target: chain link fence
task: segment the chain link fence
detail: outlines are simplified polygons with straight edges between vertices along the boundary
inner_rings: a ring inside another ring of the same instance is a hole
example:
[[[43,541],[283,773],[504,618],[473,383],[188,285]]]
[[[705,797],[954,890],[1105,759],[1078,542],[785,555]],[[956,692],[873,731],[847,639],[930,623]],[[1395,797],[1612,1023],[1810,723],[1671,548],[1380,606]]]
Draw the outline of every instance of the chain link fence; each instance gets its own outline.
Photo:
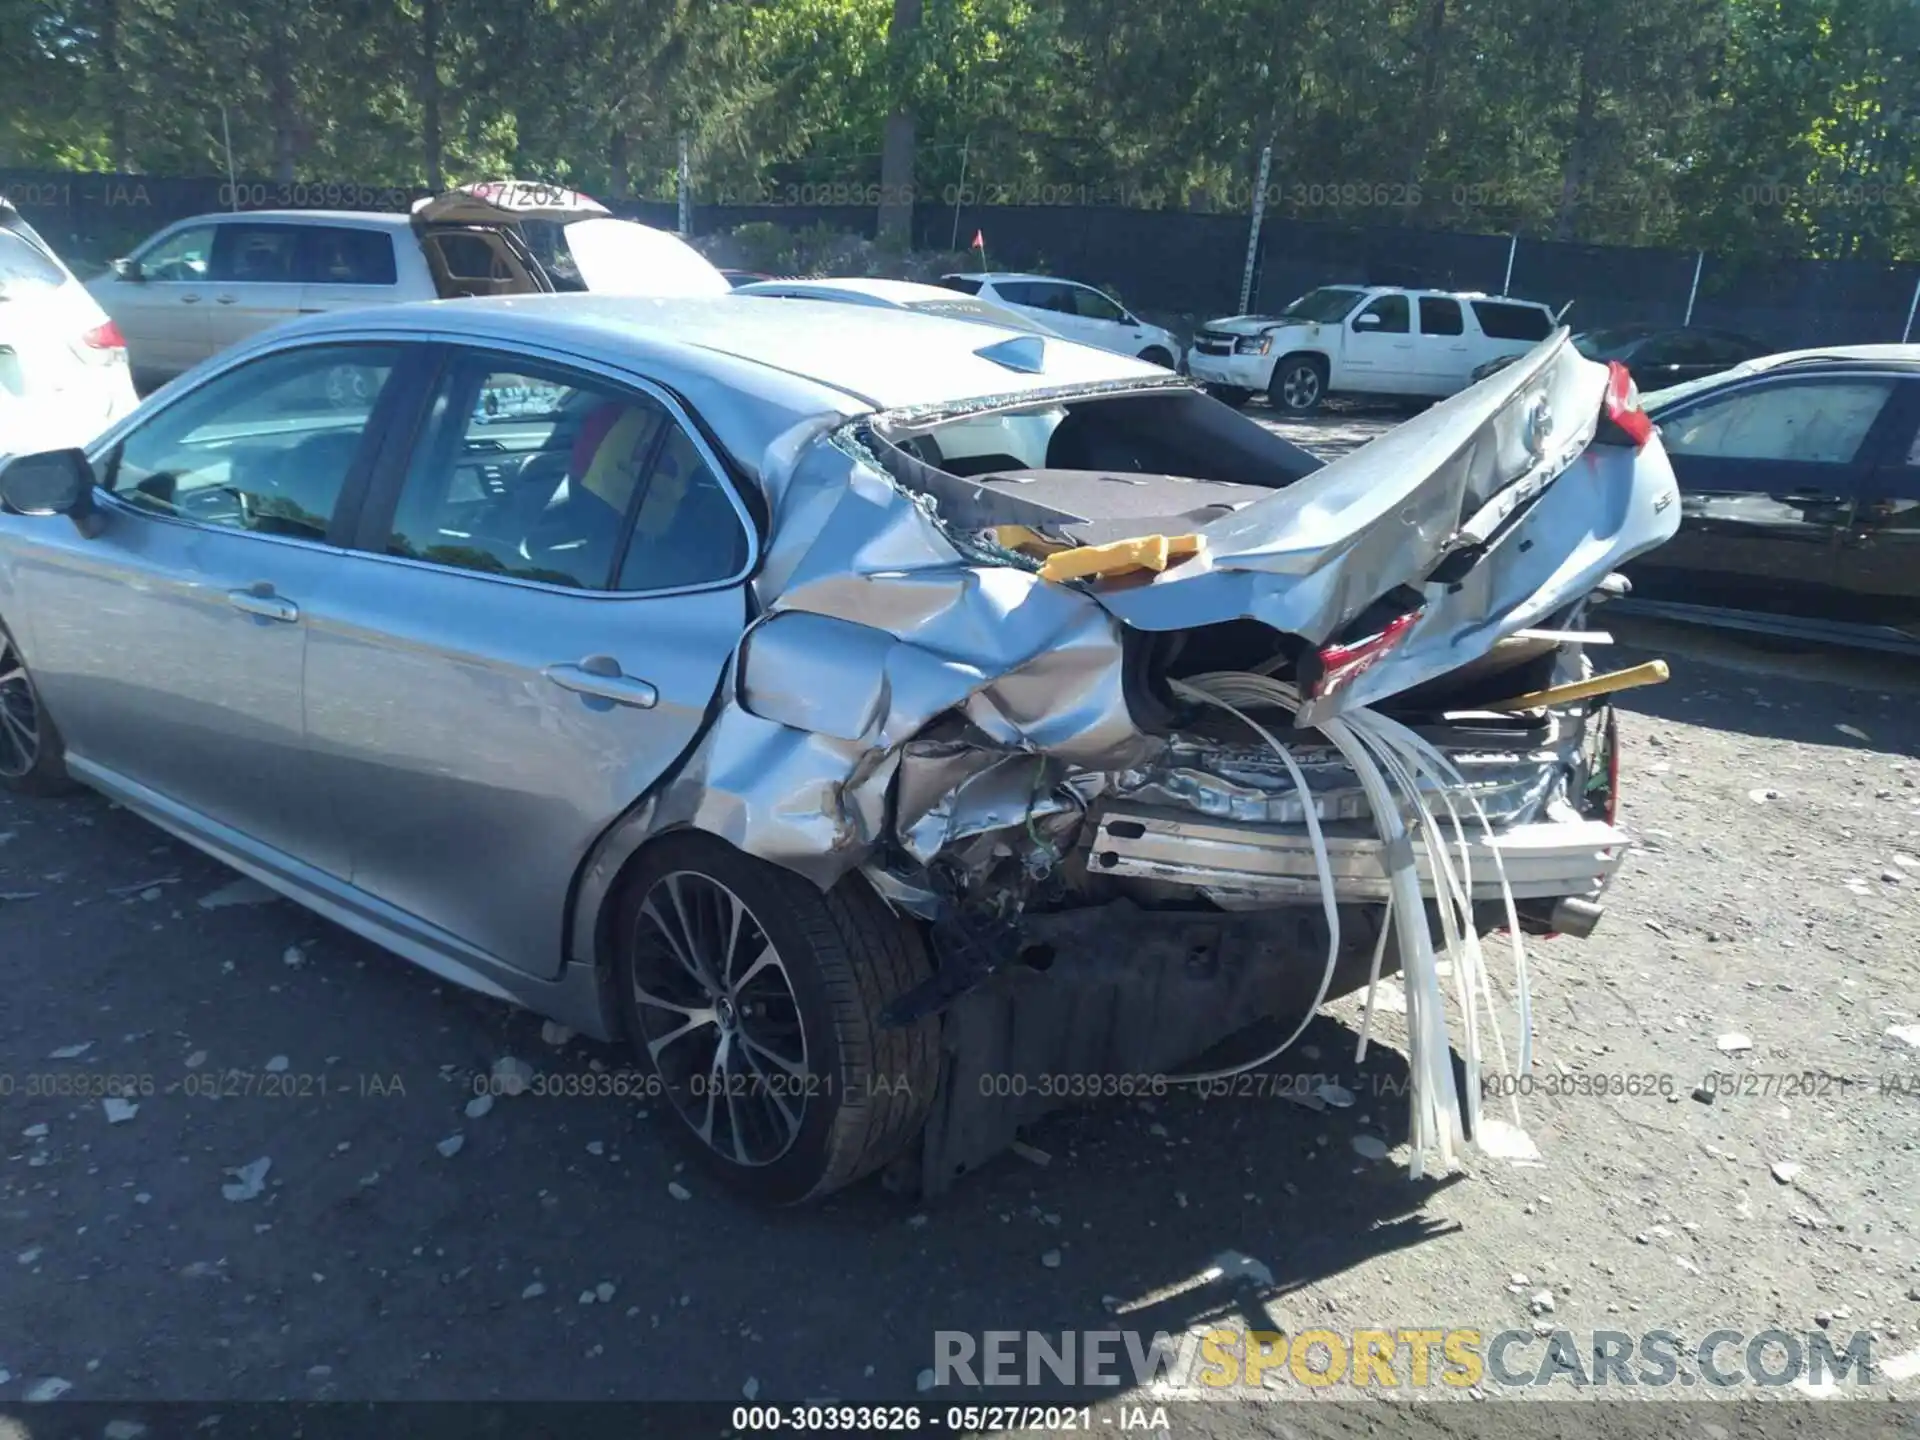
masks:
[[[1920,265],[1808,260],[1750,262],[1680,251],[1576,244],[1389,226],[1347,226],[1273,217],[1261,227],[1252,308],[1271,313],[1317,284],[1358,282],[1486,291],[1572,307],[1567,318],[1576,328],[1636,322],[1709,326],[1739,331],[1777,348],[1901,341],[1909,331]],[[1111,289],[1135,310],[1187,324],[1238,309],[1250,233],[1248,216],[1075,204],[1015,205],[923,203],[914,208],[914,249],[942,254],[965,250],[978,232],[989,268],[1046,271]],[[424,191],[371,185],[0,170],[0,190],[82,273],[101,267],[168,223],[210,211],[282,208],[404,209]],[[761,203],[691,206],[694,236],[714,238],[750,224],[875,237],[877,206]],[[615,212],[667,229],[679,224],[674,201],[609,201]]]

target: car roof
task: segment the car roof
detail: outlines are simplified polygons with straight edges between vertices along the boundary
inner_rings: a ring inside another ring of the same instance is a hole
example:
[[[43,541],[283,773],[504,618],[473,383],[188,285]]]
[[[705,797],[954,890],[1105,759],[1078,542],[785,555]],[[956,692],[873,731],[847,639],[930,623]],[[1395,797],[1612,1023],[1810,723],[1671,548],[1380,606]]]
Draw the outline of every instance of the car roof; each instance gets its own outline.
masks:
[[[762,281],[739,289],[739,293],[750,294],[787,293],[804,290],[824,295],[833,294],[863,296],[890,303],[903,305],[922,300],[954,301],[956,293],[945,287],[908,281],[873,277],[828,278],[824,277]]]
[[[1369,296],[1400,294],[1411,296],[1431,296],[1462,300],[1516,305],[1545,310],[1551,309],[1546,303],[1512,296],[1493,296],[1486,292],[1432,287],[1393,285],[1367,285],[1354,282],[1329,282],[1312,288],[1316,290],[1341,290],[1364,293]]]
[[[759,305],[732,292],[711,298],[658,298],[568,293],[404,303],[306,317],[274,330],[260,348],[297,337],[314,340],[332,333],[409,333],[459,342],[536,345],[581,357],[644,364],[650,377],[671,386],[678,376],[740,384],[739,362],[813,385],[820,410],[846,409],[849,398],[868,410],[908,408],[1043,392],[1059,386],[1165,380],[1165,371],[1140,360],[1050,337],[902,309],[799,299],[781,306]],[[1029,374],[980,353],[1013,340],[1043,346],[1041,371]]]
[[[1007,281],[1027,281],[1084,285],[1086,283],[1065,277],[1028,272],[951,272],[946,278],[965,279],[988,283]]]
[[[1758,357],[1745,364],[1755,370],[1770,370],[1781,366],[1827,361],[1842,363],[1889,363],[1897,365],[1920,365],[1920,344],[1883,343],[1802,349]]]
[[[411,228],[410,216],[390,212],[347,210],[264,209],[240,211],[215,212],[189,217],[180,224],[226,224],[260,222],[283,224],[346,225],[353,227],[405,231]]]

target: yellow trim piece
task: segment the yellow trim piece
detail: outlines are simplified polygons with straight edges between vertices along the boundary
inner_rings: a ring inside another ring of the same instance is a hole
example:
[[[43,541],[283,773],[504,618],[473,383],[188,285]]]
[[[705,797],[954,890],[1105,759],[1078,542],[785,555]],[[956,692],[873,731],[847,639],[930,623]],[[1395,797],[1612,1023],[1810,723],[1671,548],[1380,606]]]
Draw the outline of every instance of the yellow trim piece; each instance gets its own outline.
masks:
[[[1062,551],[1047,558],[1040,572],[1043,579],[1059,582],[1076,579],[1116,577],[1144,570],[1160,572],[1194,557],[1205,547],[1203,537],[1197,534],[1172,536],[1157,534]]]
[[[1628,689],[1662,683],[1670,679],[1670,670],[1665,660],[1655,660],[1639,666],[1546,690],[1534,692],[1485,707],[1491,712],[1513,712],[1545,708]]]
[[[1004,549],[1025,553],[1041,558],[1072,548],[1064,543],[1051,540],[1028,527],[1008,524],[995,527],[995,541]]]

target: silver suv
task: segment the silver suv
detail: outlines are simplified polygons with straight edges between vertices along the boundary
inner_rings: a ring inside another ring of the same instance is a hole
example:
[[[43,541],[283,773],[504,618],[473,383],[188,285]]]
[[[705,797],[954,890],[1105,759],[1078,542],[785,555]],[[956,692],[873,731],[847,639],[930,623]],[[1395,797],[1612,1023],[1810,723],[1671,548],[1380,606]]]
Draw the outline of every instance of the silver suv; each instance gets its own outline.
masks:
[[[126,338],[136,383],[147,390],[250,336],[296,316],[410,301],[587,289],[602,293],[699,296],[729,293],[729,284],[714,266],[674,235],[613,217],[603,205],[576,192],[526,182],[500,181],[469,186],[417,202],[410,215],[362,211],[257,211],[192,217],[157,233],[87,287]]]

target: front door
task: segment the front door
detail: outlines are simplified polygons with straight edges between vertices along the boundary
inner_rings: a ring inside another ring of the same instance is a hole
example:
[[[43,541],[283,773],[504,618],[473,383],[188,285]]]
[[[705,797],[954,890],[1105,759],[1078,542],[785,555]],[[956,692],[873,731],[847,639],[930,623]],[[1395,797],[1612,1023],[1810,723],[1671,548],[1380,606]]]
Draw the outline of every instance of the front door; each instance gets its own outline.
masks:
[[[133,258],[138,270],[130,277],[111,275],[93,283],[89,288],[122,332],[136,378],[146,386],[171,378],[198,363],[212,351],[207,312],[212,302],[209,273],[215,237],[215,226],[189,225],[163,234]]]
[[[589,373],[558,359],[455,351],[431,400],[416,448],[381,477],[344,584],[331,588],[311,618],[306,724],[318,776],[351,836],[353,885],[495,959],[538,976],[556,976],[563,962],[563,920],[572,879],[596,838],[680,757],[696,736],[746,622],[745,580],[755,543],[720,464],[669,403],[639,383]]]
[[[1865,475],[1877,446],[1895,382],[1883,376],[1772,377],[1709,396],[1660,416],[1661,435],[1681,489],[1683,515],[1680,533],[1632,567],[1637,595],[1649,599],[1821,620],[1845,619],[1848,606],[1840,572],[1839,540],[1850,527]]]
[[[1405,293],[1379,296],[1348,319],[1344,341],[1344,364],[1335,380],[1335,388],[1383,394],[1415,393],[1419,382],[1415,370],[1415,340],[1410,299]]]
[[[396,361],[392,346],[317,346],[270,356],[231,370],[161,406],[94,462],[108,497],[104,532],[86,540],[68,522],[48,518],[42,544],[22,562],[35,680],[69,747],[71,767],[139,785],[196,818],[340,876],[346,862],[305,755],[303,684],[310,607],[341,580],[345,557],[331,527],[344,521],[377,398]],[[344,409],[326,396],[326,374],[350,361],[372,379],[365,404]]]

